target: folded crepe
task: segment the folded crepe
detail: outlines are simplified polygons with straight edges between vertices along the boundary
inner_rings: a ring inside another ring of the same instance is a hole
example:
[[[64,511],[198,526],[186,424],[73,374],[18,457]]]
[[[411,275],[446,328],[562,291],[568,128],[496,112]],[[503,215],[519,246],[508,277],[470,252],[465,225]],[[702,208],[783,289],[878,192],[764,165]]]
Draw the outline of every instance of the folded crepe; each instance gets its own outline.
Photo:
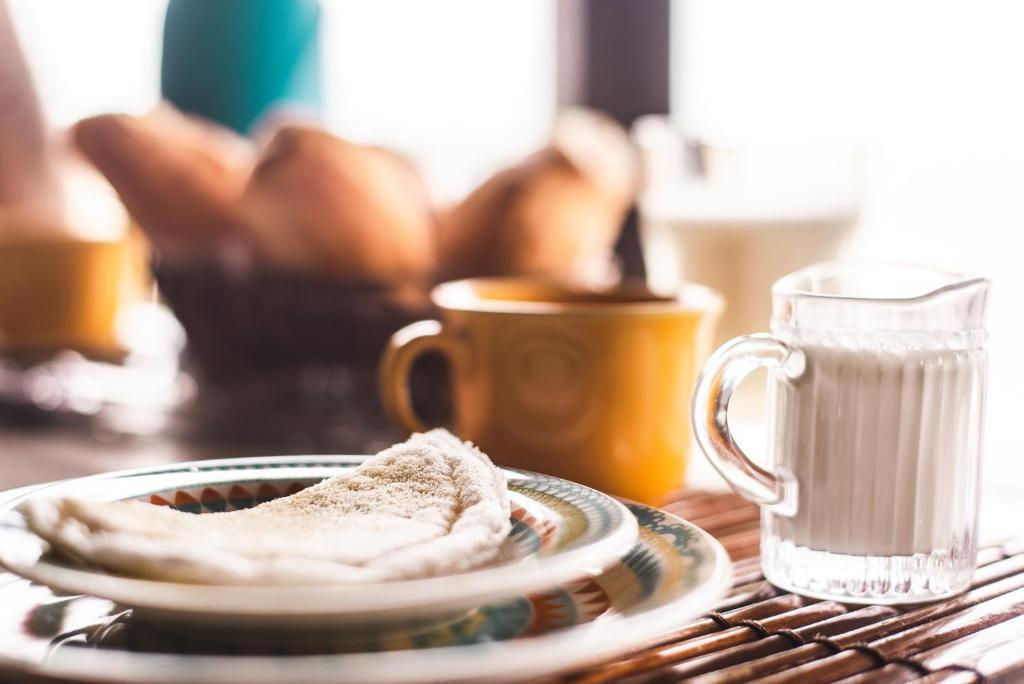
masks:
[[[245,510],[197,515],[136,501],[98,502],[68,498],[32,500],[25,509],[29,526],[56,550],[116,573],[150,579],[209,584],[266,585],[345,584],[409,579],[461,572],[494,560],[508,534],[510,508],[504,476],[483,453],[444,430],[434,430],[387,449],[349,471],[294,494]]]

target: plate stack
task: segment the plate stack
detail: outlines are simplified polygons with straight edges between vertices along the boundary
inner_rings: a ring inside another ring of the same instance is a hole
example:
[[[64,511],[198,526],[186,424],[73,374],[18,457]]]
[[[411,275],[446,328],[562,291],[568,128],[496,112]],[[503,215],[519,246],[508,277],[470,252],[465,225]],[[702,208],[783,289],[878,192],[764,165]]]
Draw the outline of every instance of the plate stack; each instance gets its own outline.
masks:
[[[587,487],[553,477],[521,471],[505,470],[511,503],[511,530],[495,564],[461,574],[377,584],[273,587],[177,583],[118,576],[58,557],[27,525],[21,510],[33,496],[66,496],[107,501],[134,499],[198,514],[244,509],[295,492],[359,465],[365,457],[313,456],[253,458],[198,462],[105,474],[0,495],[0,563],[10,574],[0,573],[0,675],[106,682],[415,682],[531,679],[577,668],[647,645],[705,610],[726,591],[730,577],[728,558],[719,544],[701,529],[658,509],[619,501]]]

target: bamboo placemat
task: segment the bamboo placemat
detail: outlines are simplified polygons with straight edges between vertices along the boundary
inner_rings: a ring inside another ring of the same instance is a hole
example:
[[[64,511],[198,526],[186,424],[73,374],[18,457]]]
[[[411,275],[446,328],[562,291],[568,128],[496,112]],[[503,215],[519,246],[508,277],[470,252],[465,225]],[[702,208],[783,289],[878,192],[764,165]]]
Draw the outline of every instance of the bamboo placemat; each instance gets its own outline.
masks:
[[[734,585],[728,596],[711,612],[644,650],[563,678],[566,682],[596,684],[603,682],[656,683],[681,681],[720,684],[744,682],[811,684],[838,682],[845,684],[871,684],[905,682],[955,684],[1024,682],[1024,539],[983,548],[979,553],[979,567],[967,594],[935,603],[907,607],[861,606],[804,598],[778,589],[763,580],[759,562],[759,513],[757,507],[734,494],[683,491],[663,508],[700,526],[720,540],[734,561]]]

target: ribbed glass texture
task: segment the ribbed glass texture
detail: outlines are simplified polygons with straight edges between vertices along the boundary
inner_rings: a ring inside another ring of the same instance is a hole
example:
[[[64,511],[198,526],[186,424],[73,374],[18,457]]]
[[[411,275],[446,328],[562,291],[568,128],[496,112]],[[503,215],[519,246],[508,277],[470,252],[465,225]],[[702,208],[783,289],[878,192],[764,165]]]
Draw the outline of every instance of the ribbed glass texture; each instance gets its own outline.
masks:
[[[795,380],[774,372],[769,379],[770,435],[769,454],[775,467],[792,474],[796,485],[796,511],[791,517],[768,509],[764,512],[762,550],[765,573],[770,580],[791,590],[833,598],[854,597],[879,602],[921,601],[960,591],[968,584],[975,560],[987,364],[983,323],[989,282],[919,269],[867,270],[825,265],[780,281],[774,292],[773,334],[805,355],[805,371]]]

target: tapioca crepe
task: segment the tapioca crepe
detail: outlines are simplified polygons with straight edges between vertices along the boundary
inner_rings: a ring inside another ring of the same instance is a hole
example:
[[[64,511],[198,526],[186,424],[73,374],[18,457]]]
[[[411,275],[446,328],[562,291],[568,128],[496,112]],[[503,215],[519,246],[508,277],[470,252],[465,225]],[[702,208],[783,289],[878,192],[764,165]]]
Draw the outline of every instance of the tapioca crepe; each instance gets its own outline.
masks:
[[[244,510],[196,515],[137,501],[99,502],[68,498],[44,499],[28,503],[26,515],[30,528],[61,552],[115,573],[148,579],[207,584],[267,585],[311,585],[363,583],[418,578],[461,572],[483,565],[494,559],[508,534],[510,506],[504,476],[481,451],[443,430],[434,430],[384,450],[353,469],[297,493]]]

